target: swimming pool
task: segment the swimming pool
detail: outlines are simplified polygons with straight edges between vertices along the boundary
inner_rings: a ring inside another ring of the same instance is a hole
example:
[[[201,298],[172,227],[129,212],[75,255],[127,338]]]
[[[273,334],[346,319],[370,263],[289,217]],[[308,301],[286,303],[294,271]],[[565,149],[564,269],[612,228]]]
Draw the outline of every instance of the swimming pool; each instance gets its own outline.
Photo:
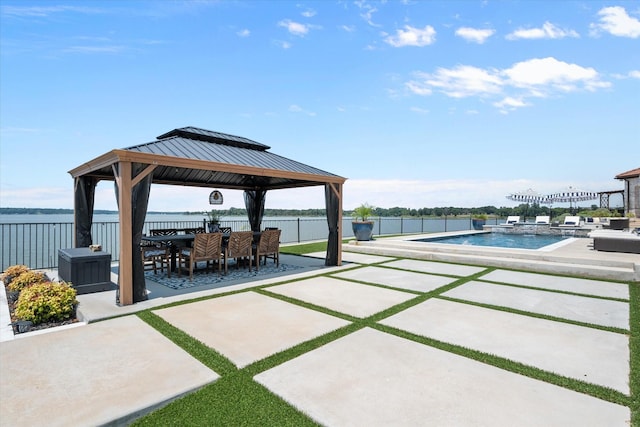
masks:
[[[413,240],[414,241],[463,245],[480,246],[488,246],[506,248],[529,249],[539,249],[565,240],[568,238],[563,236],[543,235],[530,235],[499,233],[479,233],[475,234],[468,234],[456,236],[425,238]]]

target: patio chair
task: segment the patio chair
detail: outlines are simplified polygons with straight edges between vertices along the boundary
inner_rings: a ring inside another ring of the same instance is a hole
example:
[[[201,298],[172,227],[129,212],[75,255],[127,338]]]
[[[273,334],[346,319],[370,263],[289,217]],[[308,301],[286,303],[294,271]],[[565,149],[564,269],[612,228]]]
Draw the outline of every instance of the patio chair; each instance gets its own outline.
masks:
[[[248,261],[249,272],[251,270],[252,244],[254,235],[253,231],[244,231],[240,232],[230,232],[229,237],[225,251],[225,275],[228,271],[228,263],[230,258],[234,258],[236,261],[236,268],[239,269],[240,260],[246,257]],[[212,233],[214,234],[218,234],[222,237],[222,233]]]
[[[193,278],[193,271],[198,262],[206,261],[206,272],[209,268],[210,262],[217,261],[218,265],[217,270],[219,277],[221,268],[220,260],[223,256],[221,248],[222,238],[222,233],[199,233],[195,235],[192,247],[185,247],[181,249],[179,253],[178,270],[178,275],[180,278],[182,266],[189,269],[189,277],[192,282]]]
[[[505,224],[506,225],[512,225],[520,222],[520,216],[508,216],[506,221]]]
[[[266,261],[268,257],[273,258],[275,263],[279,266],[279,249],[281,229],[266,228],[262,233],[259,241],[254,247],[254,252],[256,270],[259,270],[260,259],[264,259],[264,263],[266,266]]]
[[[161,273],[166,267],[169,278],[171,274],[170,261],[170,250],[168,246],[161,244],[155,244],[148,242],[142,242],[140,245],[143,267],[143,271],[153,271],[156,275],[159,269]]]
[[[198,227],[196,228],[185,228],[184,232],[186,233],[184,234],[196,234],[205,233],[205,228],[203,227]]]
[[[563,223],[564,224],[560,224],[560,227],[579,227],[580,225],[580,216],[566,216]]]
[[[550,216],[536,216],[535,223],[538,224],[549,224],[550,222]]]

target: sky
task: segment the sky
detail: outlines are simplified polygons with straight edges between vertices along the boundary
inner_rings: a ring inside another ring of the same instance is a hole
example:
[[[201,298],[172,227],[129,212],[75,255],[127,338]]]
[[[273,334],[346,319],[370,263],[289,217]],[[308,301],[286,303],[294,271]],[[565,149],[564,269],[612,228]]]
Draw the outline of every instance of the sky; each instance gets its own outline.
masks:
[[[148,142],[173,129],[190,126],[246,137],[271,147],[271,152],[347,178],[343,196],[343,209],[350,210],[363,203],[385,208],[518,206],[504,196],[530,188],[542,194],[562,191],[569,187],[592,192],[622,190],[625,184],[614,176],[640,166],[640,1],[345,1],[182,1],[174,0],[150,1],[18,1],[0,0],[0,207],[73,208],[73,181],[68,171],[111,150]],[[153,185],[148,210],[173,212],[209,210],[208,194],[213,190]],[[269,191],[265,207],[276,209],[325,208],[322,186],[295,190]],[[95,209],[117,209],[112,182],[98,184]],[[242,191],[222,190],[224,208],[243,207]],[[620,206],[623,200],[613,197],[610,204]]]

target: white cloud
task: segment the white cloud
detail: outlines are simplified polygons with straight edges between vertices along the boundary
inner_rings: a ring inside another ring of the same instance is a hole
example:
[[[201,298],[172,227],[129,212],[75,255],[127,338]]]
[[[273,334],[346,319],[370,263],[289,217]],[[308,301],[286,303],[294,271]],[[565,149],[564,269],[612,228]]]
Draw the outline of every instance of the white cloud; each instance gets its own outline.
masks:
[[[407,87],[415,93],[422,95],[429,94],[431,89],[437,89],[449,96],[455,98],[461,98],[473,96],[482,96],[501,92],[502,81],[498,74],[495,70],[485,70],[476,67],[460,65],[450,69],[438,68],[434,74],[422,73],[416,73],[416,76],[421,80],[408,82]],[[418,88],[417,92],[414,88]]]
[[[592,35],[597,35],[602,31],[609,33],[615,36],[623,37],[636,38],[640,38],[640,20],[636,18],[629,16],[624,8],[619,6],[615,6],[611,7],[606,7],[597,12],[601,20],[597,23],[590,24]]]
[[[279,40],[274,40],[273,43],[283,49],[288,49],[292,47],[292,45],[290,42]]]
[[[353,3],[360,9],[360,16],[371,26],[377,27],[380,25],[373,23],[373,14],[377,12],[377,8],[373,7],[364,0],[358,0]]]
[[[348,32],[355,32],[356,30],[355,26],[343,25],[341,25],[340,28],[345,31]]]
[[[308,18],[312,17],[316,15],[316,11],[311,9],[307,9],[301,13],[301,15]]]
[[[405,83],[405,87],[411,92],[418,95],[427,96],[437,91],[453,98],[477,97],[486,98],[501,98],[492,104],[503,111],[509,111],[530,105],[525,98],[546,97],[559,93],[566,93],[582,90],[593,91],[611,86],[610,82],[603,81],[595,69],[564,62],[550,57],[519,62],[504,70],[489,68],[485,69],[461,64],[452,68],[438,68],[434,73],[416,72],[413,79]]]
[[[456,30],[455,33],[458,36],[470,42],[482,44],[490,37],[496,32],[492,29],[478,29],[467,27],[461,27]]]
[[[278,26],[286,28],[291,34],[298,36],[302,36],[306,35],[309,31],[309,26],[301,23],[298,23],[288,19],[278,22]]]
[[[246,29],[242,29],[236,33],[239,37],[249,37],[250,35],[250,30]]]
[[[306,110],[299,106],[295,104],[289,106],[288,111],[294,113],[299,113],[304,114],[310,116],[316,116],[316,113],[311,111]]]
[[[506,114],[507,112],[512,111],[518,108],[529,106],[527,103],[520,98],[506,97],[500,101],[493,103],[494,106],[500,109],[501,112]]]
[[[3,6],[0,10],[2,15],[6,16],[23,17],[47,17],[56,13],[71,12],[87,14],[98,14],[106,12],[103,9],[90,7],[66,6],[57,5],[55,6],[8,6]]]
[[[402,29],[397,30],[395,36],[390,35],[385,38],[385,42],[395,47],[414,46],[422,47],[423,46],[429,45],[435,42],[436,31],[432,26],[428,25],[421,29],[412,27],[406,24],[403,31]]]
[[[541,28],[522,29],[518,29],[506,36],[507,40],[528,39],[558,39],[568,37],[579,37],[579,34],[575,31],[562,29],[549,22],[545,22]]]
[[[420,114],[428,114],[430,111],[428,109],[424,109],[419,107],[412,107],[411,106],[410,111]]]
[[[503,71],[508,80],[507,84],[521,88],[531,88],[537,93],[556,90],[564,92],[569,92],[577,90],[581,87],[588,90],[610,86],[610,83],[604,82],[600,80],[599,75],[595,69],[582,67],[576,64],[571,64],[561,61],[559,61],[552,57],[538,59],[533,59],[517,63],[510,68]]]
[[[633,70],[628,73],[628,76],[632,78],[640,79],[640,70]]]

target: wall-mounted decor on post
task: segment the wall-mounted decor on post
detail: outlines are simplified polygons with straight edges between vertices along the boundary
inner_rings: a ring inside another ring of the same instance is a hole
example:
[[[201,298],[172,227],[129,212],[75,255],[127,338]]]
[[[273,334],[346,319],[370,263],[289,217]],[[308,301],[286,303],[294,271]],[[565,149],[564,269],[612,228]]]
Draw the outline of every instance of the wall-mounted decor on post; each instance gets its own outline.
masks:
[[[222,205],[223,203],[223,197],[221,192],[217,190],[215,190],[210,193],[209,197],[209,201],[210,205]]]

